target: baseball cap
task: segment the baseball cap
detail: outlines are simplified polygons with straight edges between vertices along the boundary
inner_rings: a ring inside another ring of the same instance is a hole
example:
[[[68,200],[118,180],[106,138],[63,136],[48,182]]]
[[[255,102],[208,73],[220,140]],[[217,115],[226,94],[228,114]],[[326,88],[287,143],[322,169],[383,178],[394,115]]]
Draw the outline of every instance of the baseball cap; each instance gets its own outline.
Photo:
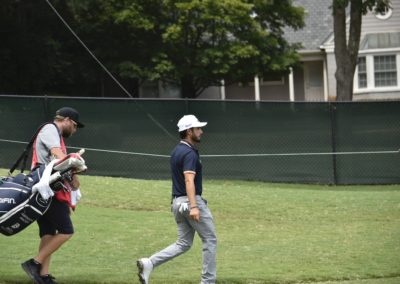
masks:
[[[79,120],[79,112],[73,108],[69,107],[63,107],[56,111],[56,116],[60,116],[65,118],[68,117],[76,123],[78,128],[82,128],[85,126]]]
[[[178,125],[179,130],[178,130],[179,132],[195,127],[203,127],[207,125],[207,122],[200,122],[195,115],[184,115],[178,122],[177,127]]]

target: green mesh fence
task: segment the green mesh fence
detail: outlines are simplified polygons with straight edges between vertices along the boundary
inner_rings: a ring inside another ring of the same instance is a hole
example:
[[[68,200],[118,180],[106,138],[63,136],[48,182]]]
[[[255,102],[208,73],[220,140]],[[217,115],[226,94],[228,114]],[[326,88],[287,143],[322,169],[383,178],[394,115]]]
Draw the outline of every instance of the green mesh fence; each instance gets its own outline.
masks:
[[[229,101],[112,99],[0,96],[0,168],[11,167],[38,126],[44,121],[50,121],[57,109],[63,106],[71,106],[80,111],[82,121],[87,126],[66,141],[70,152],[82,147],[87,149],[84,157],[89,167],[88,174],[149,179],[170,179],[169,164],[169,154],[179,140],[176,124],[182,115],[191,113],[208,122],[200,147],[205,179],[233,179],[283,182],[337,184],[377,184],[400,183],[400,102],[309,103]]]

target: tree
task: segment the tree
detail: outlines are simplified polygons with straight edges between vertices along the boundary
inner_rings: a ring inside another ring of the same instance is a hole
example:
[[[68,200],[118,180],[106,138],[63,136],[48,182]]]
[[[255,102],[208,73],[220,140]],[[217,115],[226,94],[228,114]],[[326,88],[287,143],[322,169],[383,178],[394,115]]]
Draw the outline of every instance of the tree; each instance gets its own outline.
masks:
[[[223,79],[226,84],[251,81],[255,74],[262,77],[273,72],[284,72],[298,60],[296,45],[290,45],[283,37],[283,28],[287,26],[297,29],[303,27],[303,8],[292,6],[292,0],[105,0],[51,0],[52,4],[94,54],[136,97],[140,84],[147,80],[160,81],[179,86],[183,97],[195,98],[207,87],[220,85]],[[104,91],[110,86],[108,77],[44,1],[4,0],[0,8],[0,35],[2,42],[0,49],[1,68],[0,73],[0,91],[10,93],[75,95],[88,96],[116,94],[117,89],[109,88],[110,92]]]
[[[240,81],[247,82],[257,75],[262,76],[273,71],[285,71],[297,61],[296,46],[289,45],[283,37],[283,27],[288,26],[298,29],[303,26],[303,9],[292,5],[290,0],[271,1],[259,0],[242,1],[238,0],[168,0],[104,1],[86,0],[86,3],[94,3],[98,6],[107,7],[107,22],[125,29],[124,44],[113,45],[124,49],[116,58],[120,76],[137,77],[142,81],[146,79],[163,81],[179,86],[183,97],[195,98],[207,87],[220,84],[222,79],[227,83]],[[89,13],[80,13],[79,16],[83,22]]]
[[[4,0],[0,6],[0,37],[1,41],[0,50],[0,93],[39,95],[47,94],[85,96],[98,94],[95,90],[98,83],[94,64],[76,40],[66,29],[45,1],[32,1]],[[53,0],[52,3],[68,22],[73,23],[73,15],[66,1],[58,0]]]
[[[358,54],[360,41],[362,18],[368,11],[382,12],[390,6],[390,0],[333,0],[334,35],[335,53],[337,68],[335,75],[337,83],[337,101],[351,101],[353,97],[353,78],[358,59]],[[348,9],[350,18],[349,29],[349,34],[347,35],[346,19],[348,15],[347,13]]]
[[[130,93],[136,98],[139,94],[139,87],[145,80],[158,80],[160,77],[155,67],[153,60],[154,55],[161,46],[161,33],[156,25],[155,19],[162,17],[161,12],[160,1],[148,0],[109,0],[105,1],[93,0],[70,0],[69,5],[74,12],[77,32],[87,45],[105,65],[109,71],[122,82],[124,86],[131,85],[129,89]],[[107,75],[102,78],[102,85],[107,79]]]
[[[49,71],[52,67],[53,54],[57,53],[57,44],[53,37],[53,33],[46,27],[46,23],[43,19],[47,18],[48,14],[43,4],[39,5],[31,1],[26,1],[4,0],[0,7],[0,33],[1,37],[0,56],[1,67],[0,70],[0,84],[2,92],[34,94],[44,86],[49,79]]]

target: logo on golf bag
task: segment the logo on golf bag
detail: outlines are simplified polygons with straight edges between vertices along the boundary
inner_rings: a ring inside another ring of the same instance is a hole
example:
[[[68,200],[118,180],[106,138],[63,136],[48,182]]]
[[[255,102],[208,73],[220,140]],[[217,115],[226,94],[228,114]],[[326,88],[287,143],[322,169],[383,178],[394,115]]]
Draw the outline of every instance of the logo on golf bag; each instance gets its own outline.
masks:
[[[20,227],[20,224],[18,223],[16,223],[10,226],[14,229],[16,229]]]
[[[50,201],[52,200],[50,199],[46,200],[42,198],[40,194],[37,194],[36,197],[36,201],[38,205],[42,207],[46,207],[48,206]]]
[[[15,199],[13,198],[0,198],[0,203],[6,204],[4,203],[11,204],[16,204]]]

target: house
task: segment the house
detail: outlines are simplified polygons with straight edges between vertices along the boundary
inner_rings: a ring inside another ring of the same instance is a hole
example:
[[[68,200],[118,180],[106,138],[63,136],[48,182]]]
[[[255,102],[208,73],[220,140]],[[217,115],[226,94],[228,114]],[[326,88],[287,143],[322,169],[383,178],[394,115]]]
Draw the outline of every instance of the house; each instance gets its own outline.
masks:
[[[333,19],[331,7],[333,0],[294,0],[294,4],[305,8],[305,26],[302,30],[296,31],[289,29],[285,30],[285,36],[290,43],[301,43],[303,47],[299,52],[301,58],[300,67],[292,68],[288,76],[264,78],[256,78],[247,86],[242,86],[238,84],[218,88],[214,87],[205,91],[199,98],[245,99],[291,101],[334,101],[336,97],[336,81],[335,77],[336,67],[334,52]],[[392,0],[390,9],[381,14],[370,12],[363,17],[359,56],[359,61],[354,80],[354,93],[353,100],[400,100],[400,0]]]
[[[400,100],[400,0],[391,0],[392,7],[382,14],[378,14],[370,13],[363,18],[362,32],[360,44],[359,57],[359,61],[355,75],[353,100]],[[327,53],[333,51],[330,46],[331,42],[327,42],[326,47]]]

